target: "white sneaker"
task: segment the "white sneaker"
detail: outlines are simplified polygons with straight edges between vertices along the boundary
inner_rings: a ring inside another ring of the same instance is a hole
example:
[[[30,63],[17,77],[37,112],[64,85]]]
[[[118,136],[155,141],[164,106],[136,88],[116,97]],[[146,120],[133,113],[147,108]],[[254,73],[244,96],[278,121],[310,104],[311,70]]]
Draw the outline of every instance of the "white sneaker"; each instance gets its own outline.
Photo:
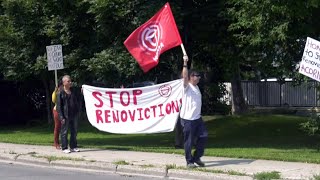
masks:
[[[69,150],[72,152],[79,152],[81,151],[77,148],[74,148]]]
[[[66,149],[62,151],[67,154],[72,152],[68,149]]]

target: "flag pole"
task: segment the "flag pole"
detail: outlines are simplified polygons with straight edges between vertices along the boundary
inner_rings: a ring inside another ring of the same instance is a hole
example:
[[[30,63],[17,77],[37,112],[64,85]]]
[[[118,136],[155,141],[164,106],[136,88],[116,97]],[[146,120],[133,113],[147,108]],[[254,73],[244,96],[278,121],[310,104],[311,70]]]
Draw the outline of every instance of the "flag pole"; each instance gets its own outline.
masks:
[[[187,55],[186,51],[182,42],[181,45],[180,45],[183,52],[183,55]]]

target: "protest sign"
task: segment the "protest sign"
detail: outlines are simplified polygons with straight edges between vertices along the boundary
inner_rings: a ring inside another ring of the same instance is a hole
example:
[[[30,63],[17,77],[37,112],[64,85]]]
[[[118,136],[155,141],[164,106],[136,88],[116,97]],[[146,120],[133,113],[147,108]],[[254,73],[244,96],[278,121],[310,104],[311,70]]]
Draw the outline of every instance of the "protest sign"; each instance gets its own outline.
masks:
[[[303,74],[309,77],[318,81],[320,81],[320,42],[316,40],[309,37],[308,36],[306,43],[302,59],[301,63],[300,61],[299,73]]]
[[[179,114],[182,101],[183,83],[182,79],[177,80],[151,86],[135,88],[102,88],[86,85],[82,85],[88,119],[93,126],[102,131],[113,133],[126,134],[153,133],[160,133],[173,131]]]
[[[47,54],[48,65],[48,69],[49,71],[53,70],[57,70],[65,68],[64,67],[63,62],[62,45],[52,45],[50,46],[46,46]]]

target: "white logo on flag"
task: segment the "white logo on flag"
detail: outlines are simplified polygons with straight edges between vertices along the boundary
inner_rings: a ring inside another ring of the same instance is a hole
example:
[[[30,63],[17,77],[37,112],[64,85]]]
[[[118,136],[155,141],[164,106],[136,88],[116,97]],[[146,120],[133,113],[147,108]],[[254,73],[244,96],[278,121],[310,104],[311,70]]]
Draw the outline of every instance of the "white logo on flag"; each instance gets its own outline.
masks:
[[[157,61],[159,57],[160,53],[160,51],[164,46],[164,45],[161,41],[160,43],[162,32],[160,24],[153,24],[148,26],[142,31],[141,36],[141,42],[143,47],[147,50],[152,52],[156,52],[155,56],[153,58],[154,61]]]
[[[161,34],[161,31],[160,26],[156,25],[150,25],[150,26],[145,28],[142,33],[141,36],[141,40],[143,47],[150,51],[155,52],[157,49],[159,42]]]

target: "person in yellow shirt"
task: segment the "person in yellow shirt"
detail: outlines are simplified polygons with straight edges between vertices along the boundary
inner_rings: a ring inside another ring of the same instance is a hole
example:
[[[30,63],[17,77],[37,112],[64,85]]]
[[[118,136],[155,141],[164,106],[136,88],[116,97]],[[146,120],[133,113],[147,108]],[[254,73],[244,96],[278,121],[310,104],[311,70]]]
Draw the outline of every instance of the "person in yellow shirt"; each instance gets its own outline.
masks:
[[[58,85],[55,89],[52,94],[52,101],[54,104],[53,110],[52,113],[53,111],[54,123],[54,147],[56,147],[56,149],[61,149],[61,147],[59,141],[59,137],[61,126],[61,121],[60,121],[58,113],[56,107],[57,99],[57,95],[60,88],[62,84],[62,81],[59,81]]]

